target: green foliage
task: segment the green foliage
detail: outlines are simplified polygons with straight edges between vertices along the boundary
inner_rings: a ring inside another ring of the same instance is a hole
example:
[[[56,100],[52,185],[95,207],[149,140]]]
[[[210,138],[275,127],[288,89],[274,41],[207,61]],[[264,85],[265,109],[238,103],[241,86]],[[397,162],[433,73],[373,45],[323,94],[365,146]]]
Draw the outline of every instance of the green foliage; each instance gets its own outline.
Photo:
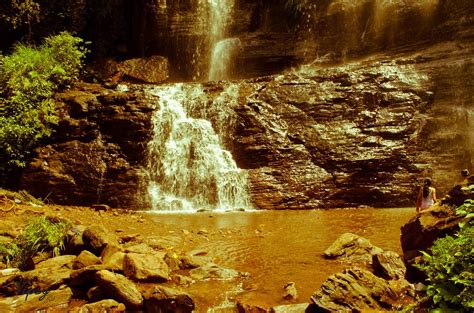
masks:
[[[0,57],[0,114],[0,173],[6,171],[8,167],[15,166],[20,167],[25,165],[24,161],[41,139],[51,135],[53,125],[59,121],[55,111],[54,92],[77,80],[87,51],[84,47],[82,39],[73,36],[68,33],[64,32],[58,35],[47,38],[42,46],[36,48],[26,45],[17,45],[11,55]]]
[[[37,2],[30,0],[2,0],[0,4],[0,20],[3,20],[13,28],[17,28],[21,26],[26,25],[30,26],[34,23],[40,21],[40,6]]]
[[[417,266],[428,276],[427,295],[431,297],[437,309],[443,312],[469,312],[474,310],[474,224],[472,220],[474,207],[474,200],[468,199],[464,204],[456,209],[457,214],[464,216],[464,220],[460,225],[460,231],[454,236],[446,236],[435,241],[431,249],[431,255],[423,251],[423,263]]]
[[[40,217],[30,220],[26,227],[18,237],[12,243],[5,245],[0,245],[0,259],[10,265],[22,269],[26,268],[29,261],[37,252],[41,252],[43,251],[52,253],[54,256],[58,256],[63,249],[64,251],[64,245],[67,238],[67,231],[72,227],[68,224],[63,222],[56,222],[52,221],[46,217]]]

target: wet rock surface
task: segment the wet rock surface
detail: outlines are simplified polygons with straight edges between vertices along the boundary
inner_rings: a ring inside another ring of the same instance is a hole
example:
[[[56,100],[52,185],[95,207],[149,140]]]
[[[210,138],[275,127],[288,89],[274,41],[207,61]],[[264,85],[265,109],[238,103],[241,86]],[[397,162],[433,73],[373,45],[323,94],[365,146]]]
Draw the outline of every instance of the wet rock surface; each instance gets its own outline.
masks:
[[[145,97],[142,92],[120,92],[97,85],[81,83],[71,90],[58,94],[56,98],[60,116],[60,120],[55,133],[48,143],[36,150],[35,156],[23,173],[20,184],[38,197],[47,198],[58,203],[79,205],[84,204],[90,205],[104,202],[115,207],[132,207],[137,204],[136,197],[139,192],[146,144],[150,135],[150,121],[154,103]]]

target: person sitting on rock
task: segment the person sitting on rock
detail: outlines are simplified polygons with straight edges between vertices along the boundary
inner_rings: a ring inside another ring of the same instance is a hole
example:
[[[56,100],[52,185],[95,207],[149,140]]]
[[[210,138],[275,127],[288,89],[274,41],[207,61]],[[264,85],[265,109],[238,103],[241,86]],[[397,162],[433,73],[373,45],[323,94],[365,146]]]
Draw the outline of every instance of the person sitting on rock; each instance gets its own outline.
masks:
[[[430,178],[426,178],[424,181],[424,185],[420,188],[418,195],[416,211],[421,212],[427,209],[436,202],[436,189],[432,187],[431,186],[432,183]]]

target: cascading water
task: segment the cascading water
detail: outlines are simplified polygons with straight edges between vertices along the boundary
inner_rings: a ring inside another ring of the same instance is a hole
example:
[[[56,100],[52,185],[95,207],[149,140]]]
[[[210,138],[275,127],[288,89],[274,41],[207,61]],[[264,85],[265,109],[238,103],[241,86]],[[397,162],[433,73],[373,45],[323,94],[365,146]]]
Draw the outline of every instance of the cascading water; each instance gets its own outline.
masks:
[[[208,0],[211,12],[211,28],[210,43],[211,51],[208,80],[223,80],[229,78],[229,68],[234,55],[240,48],[240,40],[237,38],[225,38],[228,26],[231,20],[234,6],[234,0]]]
[[[229,79],[230,78],[232,62],[234,57],[241,48],[241,44],[240,39],[236,38],[228,38],[218,42],[213,49],[211,59],[209,71],[209,80],[212,81]]]
[[[154,136],[148,147],[148,169],[150,179],[148,189],[153,209],[157,211],[193,211],[197,209],[226,210],[249,208],[250,203],[247,191],[247,172],[238,168],[229,151],[224,150],[221,146],[221,140],[214,130],[210,121],[200,118],[192,118],[189,113],[197,106],[206,107],[209,101],[201,85],[176,84],[172,85],[154,88],[149,92],[159,97],[159,107],[152,117]]]

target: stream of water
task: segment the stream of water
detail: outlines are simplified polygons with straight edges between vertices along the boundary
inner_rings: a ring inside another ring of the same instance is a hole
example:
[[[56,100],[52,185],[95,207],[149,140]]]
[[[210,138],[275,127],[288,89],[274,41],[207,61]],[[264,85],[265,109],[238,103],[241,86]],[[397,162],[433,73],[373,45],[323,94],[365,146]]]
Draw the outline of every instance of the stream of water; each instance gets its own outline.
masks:
[[[249,277],[239,281],[224,282],[220,281],[199,282],[191,285],[187,291],[192,294],[198,306],[198,312],[233,312],[236,299],[257,303],[265,307],[269,307],[281,304],[309,302],[310,295],[331,275],[350,265],[342,262],[324,259],[321,253],[343,233],[352,232],[367,238],[374,244],[385,250],[390,250],[401,253],[400,238],[400,227],[416,214],[414,208],[400,209],[347,209],[296,211],[265,211],[247,212],[150,215],[156,222],[166,224],[169,229],[182,229],[196,234],[204,229],[204,233],[191,241],[184,241],[181,248],[191,251],[203,251],[219,265],[232,268],[249,273]],[[289,282],[295,282],[299,296],[294,302],[282,299],[283,286]]]

